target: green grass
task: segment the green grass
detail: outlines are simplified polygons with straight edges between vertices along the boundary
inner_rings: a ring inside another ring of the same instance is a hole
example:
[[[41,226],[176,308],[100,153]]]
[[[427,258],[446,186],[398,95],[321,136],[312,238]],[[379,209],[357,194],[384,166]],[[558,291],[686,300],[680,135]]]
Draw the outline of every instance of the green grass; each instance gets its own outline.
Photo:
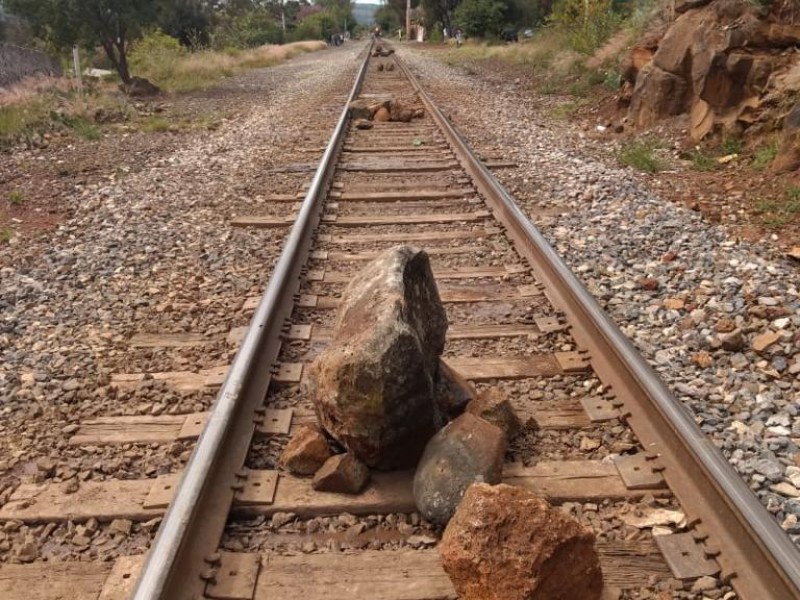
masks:
[[[45,101],[41,100],[17,104],[13,104],[0,107],[0,139],[7,138],[12,138],[30,132],[47,119],[48,113]]]
[[[67,126],[71,128],[76,135],[84,139],[94,141],[102,138],[102,132],[100,128],[87,119],[81,116],[77,116],[71,118],[66,121]]]
[[[755,153],[753,158],[752,165],[755,170],[762,171],[769,166],[778,154],[779,146],[779,141],[776,137],[766,145],[758,149]]]
[[[705,153],[699,149],[695,149],[690,152],[689,155],[693,168],[698,171],[711,171],[716,169],[720,165],[715,158]]]
[[[13,230],[8,227],[0,228],[0,243],[5,244],[9,243],[13,237]]]
[[[10,192],[8,196],[8,200],[12,205],[17,206],[21,206],[24,202],[24,197],[23,193],[19,190],[15,190]]]
[[[624,145],[618,155],[618,160],[623,164],[642,171],[653,173],[660,171],[664,166],[661,160],[657,156],[655,151],[663,145],[656,140],[652,139],[645,139],[630,142]]]
[[[579,106],[577,102],[565,102],[557,105],[551,110],[551,114],[555,119],[562,120],[567,120],[575,113]]]
[[[141,122],[140,127],[141,131],[152,133],[165,132],[169,131],[171,127],[171,123],[166,118],[158,116],[151,116]]]
[[[800,187],[794,186],[790,186],[785,189],[783,198],[775,200],[763,200],[758,203],[757,207],[762,216],[762,220],[765,225],[771,227],[779,227],[784,225],[791,221],[800,214]]]
[[[739,137],[728,137],[724,138],[720,147],[724,155],[741,154],[743,147],[743,140]]]

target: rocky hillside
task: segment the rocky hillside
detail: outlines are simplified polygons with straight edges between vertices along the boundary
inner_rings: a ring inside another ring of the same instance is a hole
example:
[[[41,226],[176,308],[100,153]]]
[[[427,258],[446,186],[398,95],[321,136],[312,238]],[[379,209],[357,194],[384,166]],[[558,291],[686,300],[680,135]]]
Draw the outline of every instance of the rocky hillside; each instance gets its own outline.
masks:
[[[676,18],[651,30],[634,46],[625,68],[621,99],[628,108],[628,120],[638,128],[648,128],[664,118],[684,114],[689,115],[691,137],[697,141],[716,133],[739,136],[785,129],[782,148],[772,167],[776,170],[790,170],[800,166],[800,133],[800,108],[796,108],[796,99],[800,90],[800,24],[800,7],[791,0],[761,4],[745,0],[684,0],[675,7]]]

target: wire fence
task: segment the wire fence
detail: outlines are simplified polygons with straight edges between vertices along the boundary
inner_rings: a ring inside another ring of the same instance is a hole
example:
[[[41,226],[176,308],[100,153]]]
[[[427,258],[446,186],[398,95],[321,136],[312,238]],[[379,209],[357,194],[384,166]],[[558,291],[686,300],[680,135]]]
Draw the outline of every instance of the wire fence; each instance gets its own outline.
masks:
[[[54,76],[60,76],[62,72],[59,62],[42,52],[5,43],[0,43],[0,87],[11,85],[26,77],[38,74]]]

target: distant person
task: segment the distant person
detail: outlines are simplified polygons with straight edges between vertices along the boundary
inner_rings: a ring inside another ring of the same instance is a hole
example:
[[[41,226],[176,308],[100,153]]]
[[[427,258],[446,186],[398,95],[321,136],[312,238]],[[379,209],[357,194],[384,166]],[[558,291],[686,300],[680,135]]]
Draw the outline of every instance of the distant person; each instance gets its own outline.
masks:
[[[400,27],[397,31],[398,40],[401,41],[403,38],[403,29],[401,28]]]
[[[458,48],[462,47],[463,41],[463,34],[460,28],[456,30],[455,37],[456,43]]]

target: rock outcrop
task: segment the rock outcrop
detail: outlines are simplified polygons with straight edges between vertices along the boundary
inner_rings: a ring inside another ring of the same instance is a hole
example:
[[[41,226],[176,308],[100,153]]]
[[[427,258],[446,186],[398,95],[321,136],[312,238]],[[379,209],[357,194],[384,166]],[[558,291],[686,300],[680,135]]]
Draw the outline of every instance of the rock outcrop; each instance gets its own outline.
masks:
[[[455,512],[467,488],[475,482],[496,483],[501,482],[506,445],[505,434],[497,427],[469,413],[465,413],[444,427],[430,440],[416,470],[413,487],[415,502],[420,513],[428,520],[441,525],[446,524]]]
[[[369,467],[385,469],[414,466],[435,429],[433,401],[435,381],[447,329],[447,320],[426,253],[407,246],[398,246],[381,254],[354,277],[343,294],[331,343],[309,368],[309,390],[320,424],[330,435]]]
[[[682,13],[658,40],[653,41],[652,36],[635,47],[625,69],[622,98],[630,103],[628,118],[639,128],[649,127],[661,119],[686,113],[690,113],[692,137],[699,140],[718,128],[736,134],[756,121],[764,97],[776,74],[787,69],[795,59],[781,50],[800,43],[800,26],[775,22],[775,16],[766,9],[746,0],[690,0],[676,6],[676,11]]]
[[[600,600],[603,582],[599,559],[594,546],[594,534],[557,509],[552,508],[544,498],[521,488],[505,485],[474,484],[467,491],[460,506],[445,530],[439,549],[444,569],[450,578],[461,600]]]

